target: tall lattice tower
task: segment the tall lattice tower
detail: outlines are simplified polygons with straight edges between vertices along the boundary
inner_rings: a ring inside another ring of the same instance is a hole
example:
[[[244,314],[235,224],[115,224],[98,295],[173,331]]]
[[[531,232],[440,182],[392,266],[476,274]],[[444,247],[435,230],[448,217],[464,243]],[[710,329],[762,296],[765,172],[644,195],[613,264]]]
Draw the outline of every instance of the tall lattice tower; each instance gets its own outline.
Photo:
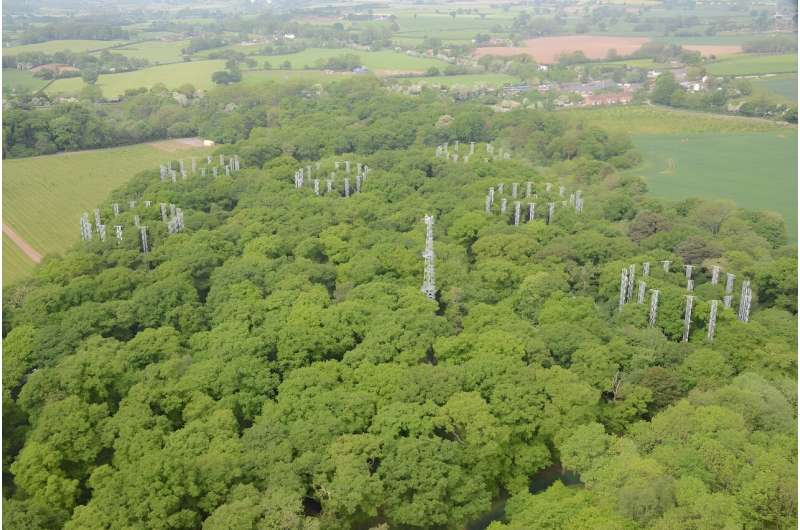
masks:
[[[713,342],[716,326],[716,321],[717,317],[719,300],[710,300],[710,313],[708,322],[707,327],[707,337],[708,341]]]
[[[749,280],[745,280],[742,284],[738,315],[738,320],[748,323],[752,297],[752,292]]]
[[[433,231],[434,217],[430,215],[426,215],[423,220],[426,225],[426,245],[423,253],[424,263],[424,278],[421,290],[429,299],[435,299],[436,294],[435,277],[435,256],[433,246]]]
[[[650,289],[651,295],[649,318],[649,326],[653,328],[656,324],[658,310],[658,303],[659,295],[660,291],[656,289]]]
[[[688,342],[689,338],[691,323],[693,304],[695,296],[690,295],[686,295],[686,300],[684,320],[684,325],[682,341],[684,342]]]

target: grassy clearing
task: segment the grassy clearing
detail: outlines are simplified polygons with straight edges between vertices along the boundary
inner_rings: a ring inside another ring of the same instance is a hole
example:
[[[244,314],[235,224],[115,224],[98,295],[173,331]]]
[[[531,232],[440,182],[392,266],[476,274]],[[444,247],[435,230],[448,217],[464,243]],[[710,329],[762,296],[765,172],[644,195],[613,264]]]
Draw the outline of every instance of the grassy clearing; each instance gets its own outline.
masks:
[[[99,76],[97,84],[105,97],[116,96],[124,94],[125,90],[141,87],[150,87],[158,83],[163,83],[169,88],[175,88],[185,83],[190,83],[198,89],[208,89],[214,86],[211,77],[213,72],[224,69],[225,62],[220,60],[200,61],[156,66],[135,71],[116,74],[106,74]],[[78,93],[83,87],[83,82],[80,78],[58,79],[45,90],[49,94],[71,94]]]
[[[594,65],[601,66],[628,66],[633,68],[648,69],[659,69],[670,68],[670,66],[662,63],[656,63],[653,59],[645,58],[640,59],[636,59],[613,61],[607,61],[598,63],[594,63]]]
[[[689,45],[741,45],[746,42],[765,38],[771,36],[769,34],[740,33],[742,34],[724,34],[709,36],[686,37],[674,36],[665,37],[663,36],[653,37],[655,41],[672,44]]]
[[[739,55],[727,57],[713,63],[708,64],[706,69],[709,74],[716,75],[750,75],[774,73],[784,73],[797,72],[797,54],[768,55],[750,54],[739,54]]]
[[[754,91],[759,94],[763,93],[768,96],[774,97],[781,101],[797,103],[797,99],[798,83],[797,74],[783,74],[774,76],[751,80]]]
[[[797,237],[797,129],[787,129],[783,131],[735,133],[634,135],[633,140],[644,159],[643,164],[627,173],[644,176],[647,180],[649,189],[655,196],[673,199],[695,197],[732,199],[742,207],[779,212],[786,220],[788,233],[794,241]]]
[[[3,56],[13,56],[25,52],[34,52],[53,53],[68,50],[74,52],[78,52],[104,49],[123,44],[128,41],[84,40],[55,40],[47,42],[25,45],[3,48],[2,52]]]
[[[495,86],[499,86],[519,82],[519,79],[505,74],[499,74],[489,73],[487,74],[475,74],[451,76],[441,76],[429,77],[409,78],[408,81],[412,83],[438,84],[444,86],[464,85],[469,86],[480,84]]]
[[[398,46],[408,46],[415,47],[421,44],[425,38],[424,36],[405,36],[401,37],[393,36],[391,41]],[[442,42],[445,44],[465,45],[473,43],[471,38],[442,38]]]
[[[182,55],[181,50],[188,45],[189,40],[171,41],[163,41],[158,40],[143,42],[115,49],[113,52],[130,57],[145,59],[157,64],[178,62],[182,60]]]
[[[326,82],[330,82],[340,80],[345,77],[356,74],[341,72],[328,73],[324,71],[316,70],[248,70],[243,72],[242,84],[251,85],[271,81],[279,82],[284,81],[294,81],[299,80],[303,81]]]
[[[82,211],[90,211],[105,199],[110,192],[142,170],[157,168],[159,164],[171,158],[187,158],[207,150],[186,150],[165,152],[165,144],[160,143],[161,148],[148,144],[18,159],[3,160],[3,222],[8,224],[35,249],[43,254],[63,252],[79,239],[79,219]],[[13,275],[20,275],[26,272],[3,256],[3,266]]]
[[[781,131],[793,129],[789,125],[774,121],[687,111],[665,107],[645,106],[584,108],[561,111],[561,114],[610,131],[626,132],[632,135],[641,134],[686,134],[709,133]]]
[[[2,70],[2,83],[3,91],[22,90],[28,90],[32,92],[36,91],[44,87],[48,81],[36,77],[28,71],[23,71],[12,68]]]
[[[440,38],[443,42],[452,42],[456,41],[466,43],[471,41],[478,34],[487,34],[492,36],[501,38],[506,36],[507,32],[494,32],[477,28],[474,29],[464,28],[465,29],[433,31],[417,31],[399,32],[393,36],[393,40],[404,39],[416,39],[418,44],[428,37]]]
[[[28,258],[10,238],[3,234],[2,239],[2,260],[3,264],[2,277],[2,284],[6,286],[28,275],[33,269],[35,264]]]
[[[207,17],[189,17],[185,18],[176,18],[175,23],[183,25],[210,25],[215,23],[218,19]]]
[[[297,69],[314,68],[318,60],[322,60],[347,54],[357,55],[361,60],[363,65],[372,70],[408,70],[423,71],[433,66],[440,68],[445,68],[448,64],[437,59],[414,57],[405,54],[392,51],[361,51],[344,48],[340,49],[328,49],[310,48],[294,54],[267,56],[254,56],[262,65],[264,61],[269,61],[273,67],[279,67],[283,62],[288,60],[291,64],[291,69]]]
[[[446,13],[437,14],[433,13],[426,13],[415,16],[411,14],[402,14],[398,16],[396,21],[400,29],[397,36],[428,35],[432,37],[445,38],[439,34],[447,33],[450,38],[472,38],[478,33],[492,33],[492,28],[499,25],[504,27],[511,24],[513,20],[513,14],[487,13],[483,19],[477,14],[464,14],[453,17]]]

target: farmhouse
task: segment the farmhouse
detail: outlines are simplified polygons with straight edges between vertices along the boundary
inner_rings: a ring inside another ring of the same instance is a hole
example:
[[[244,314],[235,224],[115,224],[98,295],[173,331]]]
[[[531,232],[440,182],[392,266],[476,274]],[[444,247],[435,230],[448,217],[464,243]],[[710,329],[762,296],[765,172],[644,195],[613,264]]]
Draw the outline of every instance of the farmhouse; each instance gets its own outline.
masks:
[[[528,84],[522,83],[521,84],[509,85],[503,87],[503,93],[511,95],[520,94],[531,90],[531,88]]]
[[[702,83],[696,82],[684,81],[679,83],[681,87],[688,91],[697,92],[701,91],[703,86]]]
[[[76,73],[80,71],[78,68],[67,64],[50,63],[37,66],[30,69],[30,72],[35,75],[48,71],[52,73],[56,76],[60,76],[71,73]]]
[[[584,96],[583,106],[598,106],[622,104],[626,104],[630,103],[632,99],[632,95],[628,93],[610,93],[608,94],[591,94]]]

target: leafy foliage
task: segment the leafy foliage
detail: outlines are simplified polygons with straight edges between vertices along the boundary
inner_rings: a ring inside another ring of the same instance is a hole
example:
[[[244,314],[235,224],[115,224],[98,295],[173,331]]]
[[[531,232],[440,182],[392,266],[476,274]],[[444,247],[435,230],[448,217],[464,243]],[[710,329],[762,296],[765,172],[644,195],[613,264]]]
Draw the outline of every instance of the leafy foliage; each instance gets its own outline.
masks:
[[[241,155],[244,169],[231,177],[193,176],[172,185],[147,170],[110,197],[120,203],[135,198],[177,203],[184,211],[186,230],[169,236],[156,207],[141,216],[151,228],[151,253],[142,255],[135,239],[84,242],[61,257],[48,257],[29,280],[4,292],[4,516],[7,526],[30,528],[346,528],[375,526],[457,528],[491,510],[492,500],[510,491],[506,522],[493,522],[493,528],[785,528],[795,524],[796,263],[774,219],[724,205],[694,201],[671,204],[650,199],[642,182],[618,176],[614,160],[631,149],[625,138],[530,110],[494,115],[480,107],[434,99],[417,101],[378,90],[370,80],[354,80],[319,90],[304,85],[267,92],[238,87],[220,88],[203,101],[209,121],[196,125],[229,142],[220,152]],[[515,227],[509,217],[482,213],[487,187],[531,180],[541,205],[558,197],[545,181],[584,191],[584,213],[559,206],[550,225],[539,218]],[[753,280],[753,321],[740,323],[731,310],[721,310],[714,343],[704,342],[708,299],[719,296],[721,287],[710,285],[710,266],[717,263]],[[292,187],[295,169],[320,162],[319,174],[327,176],[341,159],[363,161],[372,169],[361,193],[345,198]],[[658,326],[648,329],[646,306],[633,303],[616,311],[620,267],[643,261],[654,263],[648,285],[662,292]],[[430,300],[419,291],[425,213],[436,215],[437,300]],[[558,482],[541,494],[528,494],[530,477],[556,463],[580,474],[582,486],[567,487]],[[694,264],[698,304],[690,342],[681,344],[685,263]],[[477,141],[470,163],[454,163],[432,156],[435,144]],[[515,152],[511,160],[484,161],[485,140]],[[665,273],[656,265],[660,259],[673,261],[673,272]]]

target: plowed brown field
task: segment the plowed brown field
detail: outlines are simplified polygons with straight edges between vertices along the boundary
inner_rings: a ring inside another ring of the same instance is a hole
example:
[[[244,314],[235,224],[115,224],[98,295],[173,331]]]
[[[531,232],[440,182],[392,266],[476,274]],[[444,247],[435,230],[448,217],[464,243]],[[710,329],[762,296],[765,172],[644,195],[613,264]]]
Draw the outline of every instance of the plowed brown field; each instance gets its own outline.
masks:
[[[619,55],[627,55],[639,49],[649,39],[642,37],[624,37],[579,35],[573,36],[547,37],[525,40],[525,47],[484,47],[476,49],[475,56],[480,57],[486,55],[509,56],[527,54],[534,58],[538,63],[549,64],[557,62],[559,56],[563,53],[582,51],[589,59],[604,59],[610,50],[614,48]]]

